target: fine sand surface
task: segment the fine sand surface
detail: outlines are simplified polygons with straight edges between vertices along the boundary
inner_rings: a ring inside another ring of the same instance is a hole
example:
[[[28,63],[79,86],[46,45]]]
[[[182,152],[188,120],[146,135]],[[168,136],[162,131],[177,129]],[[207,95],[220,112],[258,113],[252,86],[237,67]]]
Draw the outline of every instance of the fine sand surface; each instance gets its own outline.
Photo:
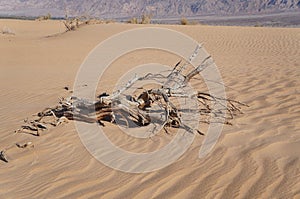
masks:
[[[204,137],[198,134],[191,147],[178,161],[163,169],[151,173],[137,174],[124,173],[105,166],[92,157],[82,144],[72,122],[41,133],[40,137],[24,134],[15,134],[14,131],[22,125],[24,119],[46,108],[57,104],[59,97],[71,95],[62,88],[66,86],[72,87],[78,69],[89,52],[100,42],[112,35],[128,29],[145,26],[141,25],[115,24],[89,25],[72,32],[51,37],[46,37],[64,31],[64,25],[58,21],[34,21],[0,20],[0,31],[5,26],[11,29],[16,35],[0,35],[0,150],[5,149],[10,163],[0,162],[0,198],[300,198],[300,43],[300,29],[239,27],[183,26],[165,26],[151,25],[157,27],[166,27],[185,33],[203,44],[206,50],[212,55],[222,74],[228,96],[248,104],[250,108],[243,108],[244,114],[236,117],[233,121],[233,126],[225,126],[217,145],[207,157],[198,160],[198,152]],[[126,55],[117,60],[107,72],[98,90],[109,91],[122,74],[135,65],[151,62],[159,62],[173,66],[179,59],[172,55],[158,51],[150,52],[146,50]],[[172,135],[160,134],[157,138],[140,141],[121,135],[115,126],[108,123],[104,129],[109,138],[124,149],[139,152],[143,152],[159,148],[172,138]],[[35,148],[19,149],[15,146],[16,142],[23,143],[33,141]]]

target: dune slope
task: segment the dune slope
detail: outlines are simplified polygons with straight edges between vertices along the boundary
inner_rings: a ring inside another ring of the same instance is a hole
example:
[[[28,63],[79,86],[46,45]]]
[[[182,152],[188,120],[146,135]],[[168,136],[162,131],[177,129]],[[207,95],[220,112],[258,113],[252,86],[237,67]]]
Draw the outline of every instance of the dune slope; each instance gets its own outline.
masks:
[[[63,25],[58,21],[32,21],[0,20],[0,29],[5,26],[14,31],[15,35],[0,35],[0,149],[6,149],[9,163],[0,162],[0,198],[168,198],[172,197],[183,198],[300,198],[300,94],[300,29],[196,26],[164,26],[184,33],[203,43],[206,49],[213,57],[219,68],[226,86],[228,96],[247,103],[250,107],[244,109],[244,114],[237,117],[233,122],[233,126],[226,126],[214,150],[206,158],[198,159],[198,152],[204,137],[197,136],[192,146],[180,159],[170,166],[155,172],[140,174],[123,173],[105,166],[93,158],[82,144],[72,122],[42,133],[40,137],[23,134],[14,134],[14,130],[20,127],[24,119],[45,108],[56,104],[59,97],[70,95],[62,87],[67,86],[72,87],[78,68],[91,50],[100,42],[112,35],[128,29],[145,26],[121,24],[109,24],[85,26],[76,31],[52,37],[46,37],[64,31]],[[160,146],[162,142],[155,143],[155,139],[138,143],[127,137],[118,137],[117,129],[108,123],[104,130],[119,144],[136,150],[155,144]],[[124,58],[115,63],[115,67],[125,67],[147,61],[154,61],[148,52],[141,52],[136,56],[131,56],[129,60]],[[155,60],[172,65],[178,61],[156,52]],[[36,147],[28,149],[18,149],[14,143],[32,141]],[[106,86],[121,74],[108,71]]]

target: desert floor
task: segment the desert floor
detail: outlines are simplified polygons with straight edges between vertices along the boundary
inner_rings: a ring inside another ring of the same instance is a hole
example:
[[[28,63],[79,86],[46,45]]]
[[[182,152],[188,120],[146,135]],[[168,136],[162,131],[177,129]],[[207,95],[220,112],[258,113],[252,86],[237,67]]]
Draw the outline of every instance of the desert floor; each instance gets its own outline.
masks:
[[[238,116],[232,121],[234,126],[225,126],[217,145],[207,157],[198,160],[198,152],[204,137],[198,135],[189,149],[179,160],[167,167],[151,173],[133,174],[118,171],[105,166],[92,157],[82,144],[72,122],[44,132],[38,137],[26,134],[15,134],[14,131],[22,125],[24,119],[46,108],[57,104],[59,97],[71,95],[62,88],[66,86],[72,87],[78,69],[89,52],[99,43],[114,34],[134,28],[159,25],[103,24],[85,26],[75,31],[64,34],[47,37],[64,31],[64,25],[58,21],[39,21],[0,20],[0,30],[8,26],[16,35],[0,34],[0,150],[5,149],[10,163],[0,162],[0,198],[294,198],[300,198],[300,43],[300,28],[283,28],[203,26],[199,25],[191,26],[166,25],[162,26],[184,33],[201,42],[214,59],[219,68],[226,86],[228,96],[248,104],[250,108],[243,108],[244,114]],[[115,62],[101,84],[100,90],[106,91],[131,66],[155,61],[174,66],[178,60],[170,55],[158,52],[139,51],[120,58]],[[139,142],[119,134],[113,125],[108,124],[104,129],[111,139],[124,148],[141,152],[161,147],[173,135],[161,134],[159,138]],[[28,141],[33,141],[35,148],[18,149],[14,144]]]

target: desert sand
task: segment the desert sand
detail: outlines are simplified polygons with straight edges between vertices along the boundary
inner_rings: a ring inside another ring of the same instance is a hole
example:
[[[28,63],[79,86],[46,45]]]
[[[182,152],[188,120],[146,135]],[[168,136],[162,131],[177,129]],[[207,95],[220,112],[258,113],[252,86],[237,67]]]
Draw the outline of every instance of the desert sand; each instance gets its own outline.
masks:
[[[40,137],[24,134],[17,134],[13,132],[22,125],[24,119],[46,108],[57,104],[59,97],[71,94],[62,88],[66,86],[72,87],[78,69],[89,52],[100,42],[117,33],[137,27],[158,26],[154,25],[102,24],[85,26],[75,31],[48,37],[66,30],[60,21],[38,21],[0,20],[0,30],[5,26],[10,28],[16,35],[0,34],[0,150],[5,149],[10,163],[0,162],[0,198],[300,198],[300,57],[300,28],[229,27],[197,25],[193,26],[163,25],[159,26],[179,31],[190,36],[203,44],[206,50],[211,54],[220,70],[228,96],[248,104],[251,107],[243,108],[244,114],[238,116],[232,121],[234,126],[225,126],[222,135],[212,152],[206,158],[198,159],[198,152],[204,137],[198,135],[190,148],[179,160],[167,167],[151,173],[133,174],[118,171],[105,166],[92,157],[82,144],[72,122],[41,133]],[[100,85],[100,90],[105,91],[110,89],[115,82],[129,67],[148,62],[159,61],[164,64],[174,65],[178,60],[170,55],[158,52],[141,51],[122,57],[115,62]],[[149,139],[139,142],[121,135],[112,123],[103,128],[110,138],[127,150],[142,152],[161,147],[172,136],[162,134],[157,140]],[[18,149],[14,143],[23,143],[28,141],[34,142],[34,148]]]

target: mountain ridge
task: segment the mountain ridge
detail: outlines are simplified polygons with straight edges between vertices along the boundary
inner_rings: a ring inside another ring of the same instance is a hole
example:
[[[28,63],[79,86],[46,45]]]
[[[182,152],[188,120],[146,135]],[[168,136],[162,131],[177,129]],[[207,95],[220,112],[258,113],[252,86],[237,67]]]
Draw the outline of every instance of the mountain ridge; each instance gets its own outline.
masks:
[[[149,14],[156,18],[163,17],[186,17],[212,15],[217,15],[221,16],[226,15],[234,15],[270,13],[292,11],[300,11],[300,0],[217,0],[187,0],[183,2],[176,0],[147,0],[143,1],[137,0],[72,0],[74,1],[68,0],[63,1],[59,0],[2,0],[0,3],[0,15],[8,15],[37,16],[48,13],[55,17],[62,17],[66,14],[73,16],[83,15],[104,18],[127,18],[139,16],[143,14]]]

